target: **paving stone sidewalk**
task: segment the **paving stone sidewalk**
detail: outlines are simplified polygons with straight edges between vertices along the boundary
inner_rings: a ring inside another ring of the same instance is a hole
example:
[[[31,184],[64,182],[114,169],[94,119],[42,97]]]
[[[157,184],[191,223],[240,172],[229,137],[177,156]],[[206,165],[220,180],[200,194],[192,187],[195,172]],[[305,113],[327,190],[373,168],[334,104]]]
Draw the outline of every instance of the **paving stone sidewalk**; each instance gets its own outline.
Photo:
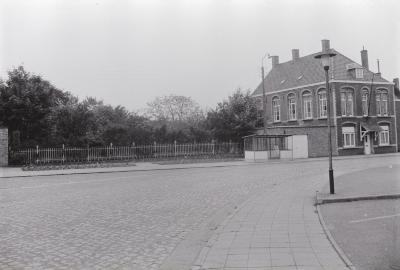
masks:
[[[250,200],[239,209],[236,214],[223,225],[203,249],[191,270],[216,269],[232,270],[236,269],[261,270],[303,270],[322,269],[327,270],[354,269],[350,262],[342,259],[338,254],[323,229],[316,210],[314,193],[320,179],[307,180],[299,178],[293,181],[293,189],[287,190],[274,190],[266,196]],[[399,178],[392,178],[386,177],[387,170],[400,170],[400,165],[388,165],[387,168],[371,169],[361,172],[354,172],[361,177],[353,178],[353,173],[342,175],[338,174],[337,194],[332,197],[361,196],[375,194],[389,194],[399,191],[400,187]],[[329,192],[328,188],[326,183],[319,193],[327,197]],[[385,184],[375,180],[385,178]],[[300,186],[298,182],[303,180],[304,185]],[[400,161],[395,159],[395,163]]]
[[[374,168],[355,172],[338,177],[335,180],[335,194],[329,194],[329,187],[327,184],[318,194],[318,200],[336,201],[342,199],[351,199],[386,196],[400,196],[400,166],[389,164],[378,168]]]
[[[319,180],[306,181],[304,186],[298,185],[301,178],[294,181],[293,189],[285,191],[274,189],[268,195],[250,200],[240,208],[232,218],[226,222],[202,250],[191,270],[208,269],[218,269],[231,270],[235,269],[264,270],[278,269],[283,270],[291,270],[298,269],[307,270],[318,269],[331,270],[349,269],[335,251],[323,230],[315,207],[313,193]]]

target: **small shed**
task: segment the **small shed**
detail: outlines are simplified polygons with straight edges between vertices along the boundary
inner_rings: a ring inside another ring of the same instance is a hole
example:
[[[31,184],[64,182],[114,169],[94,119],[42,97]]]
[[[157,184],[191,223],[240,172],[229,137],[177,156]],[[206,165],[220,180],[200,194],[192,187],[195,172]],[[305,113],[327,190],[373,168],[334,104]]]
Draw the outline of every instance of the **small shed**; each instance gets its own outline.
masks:
[[[274,159],[287,159],[308,158],[308,140],[307,135],[260,135],[254,134],[247,136],[243,137],[244,141],[245,161],[258,161]]]

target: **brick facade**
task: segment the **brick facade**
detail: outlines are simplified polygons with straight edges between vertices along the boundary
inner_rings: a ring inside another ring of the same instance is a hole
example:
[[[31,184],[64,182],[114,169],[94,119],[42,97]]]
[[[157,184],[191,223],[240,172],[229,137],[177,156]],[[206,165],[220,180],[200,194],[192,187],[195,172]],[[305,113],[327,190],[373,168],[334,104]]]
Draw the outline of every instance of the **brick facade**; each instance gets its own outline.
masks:
[[[383,153],[396,152],[398,143],[397,141],[398,127],[396,124],[396,117],[394,99],[393,85],[389,84],[373,84],[370,105],[370,110],[369,117],[363,116],[362,105],[362,91],[365,89],[369,90],[372,85],[367,83],[347,82],[331,82],[331,93],[332,137],[333,155],[343,155],[364,154],[364,142],[361,138],[360,129],[362,125],[368,124],[389,126],[389,145],[385,146],[379,146],[379,134],[372,136],[372,153]],[[320,117],[318,98],[319,91],[325,90],[324,83],[316,85],[272,93],[267,93],[266,98],[267,120],[267,134],[272,135],[281,134],[296,135],[308,135],[309,149],[309,157],[328,156],[327,141],[327,119]],[[341,109],[340,94],[345,89],[351,89],[353,92],[353,116],[342,116]],[[388,93],[388,114],[384,116],[377,116],[375,94],[376,90],[386,90]],[[342,126],[353,126],[355,130],[355,147],[344,147],[343,143]],[[304,119],[304,107],[302,97],[306,91],[311,93],[312,103],[312,119]],[[296,120],[289,120],[288,113],[288,95],[295,95],[296,111]],[[280,108],[280,121],[274,121],[273,116],[273,105],[272,100],[278,97]],[[257,133],[262,134],[263,130],[261,128]],[[400,100],[398,102],[398,108],[400,108]]]
[[[0,127],[0,166],[7,166],[8,164],[8,129],[6,128]]]
[[[332,125],[332,140],[333,154],[338,155],[366,154],[396,152],[398,148],[398,137],[400,117],[400,100],[396,110],[395,97],[395,87],[398,98],[400,98],[400,92],[398,78],[392,83],[383,78],[379,72],[375,73],[368,69],[368,52],[363,48],[361,54],[362,66],[339,52],[330,48],[330,40],[322,40],[322,51],[317,53],[299,57],[299,49],[292,50],[292,60],[280,64],[277,56],[275,56],[275,64],[261,83],[253,92],[253,96],[259,100],[258,105],[259,110],[263,110],[262,105],[263,90],[266,94],[266,122],[268,134],[280,134],[307,135],[308,139],[310,156],[328,156],[327,144],[328,140],[327,129],[327,105],[326,76],[320,60],[322,54],[331,56],[329,64],[329,77],[331,98],[330,102]]]
[[[398,98],[396,99],[395,100],[395,109],[396,121],[397,139],[398,148],[397,151],[400,151],[400,99]]]

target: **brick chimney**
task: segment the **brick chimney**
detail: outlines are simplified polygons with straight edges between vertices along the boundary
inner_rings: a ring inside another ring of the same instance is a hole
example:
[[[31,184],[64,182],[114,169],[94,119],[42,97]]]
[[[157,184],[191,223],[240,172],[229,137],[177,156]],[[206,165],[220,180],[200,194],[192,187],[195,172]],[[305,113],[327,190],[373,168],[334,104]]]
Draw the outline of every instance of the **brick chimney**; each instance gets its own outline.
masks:
[[[270,57],[272,60],[272,68],[276,67],[279,63],[279,56],[270,56]]]
[[[362,51],[361,49],[361,58],[362,66],[367,69],[369,69],[368,56],[368,51],[364,49],[364,46]]]
[[[299,59],[299,49],[292,49],[292,60],[295,61]]]
[[[399,78],[395,78],[394,80],[393,78],[394,88],[394,94],[395,94],[397,99],[400,99],[400,93]]]
[[[395,78],[394,80],[393,78],[394,87],[398,89],[400,89],[399,82],[399,78]]]
[[[330,41],[326,39],[324,39],[320,42],[322,42],[322,52],[328,51],[330,48]]]

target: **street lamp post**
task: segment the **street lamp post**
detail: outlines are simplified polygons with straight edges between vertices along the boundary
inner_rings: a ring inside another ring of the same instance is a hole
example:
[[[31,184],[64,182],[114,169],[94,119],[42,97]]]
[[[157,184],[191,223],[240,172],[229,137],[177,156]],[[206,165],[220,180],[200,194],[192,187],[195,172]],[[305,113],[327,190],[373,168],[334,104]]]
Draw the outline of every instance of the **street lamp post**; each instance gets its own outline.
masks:
[[[267,55],[264,55],[262,58],[261,63],[261,67],[262,85],[263,95],[262,99],[263,99],[262,103],[263,107],[263,127],[264,135],[266,135],[266,125],[267,121],[266,116],[266,97],[264,81],[264,76],[265,78],[264,71],[264,61]]]
[[[327,113],[328,135],[328,140],[329,162],[329,180],[330,194],[334,194],[335,193],[334,186],[334,176],[332,162],[332,152],[331,119],[331,112],[330,114],[331,108],[331,97],[329,85],[329,76],[328,72],[330,67],[330,58],[336,55],[333,51],[332,51],[328,49],[315,56],[315,58],[320,59],[323,67],[325,71],[326,84],[327,102]]]

